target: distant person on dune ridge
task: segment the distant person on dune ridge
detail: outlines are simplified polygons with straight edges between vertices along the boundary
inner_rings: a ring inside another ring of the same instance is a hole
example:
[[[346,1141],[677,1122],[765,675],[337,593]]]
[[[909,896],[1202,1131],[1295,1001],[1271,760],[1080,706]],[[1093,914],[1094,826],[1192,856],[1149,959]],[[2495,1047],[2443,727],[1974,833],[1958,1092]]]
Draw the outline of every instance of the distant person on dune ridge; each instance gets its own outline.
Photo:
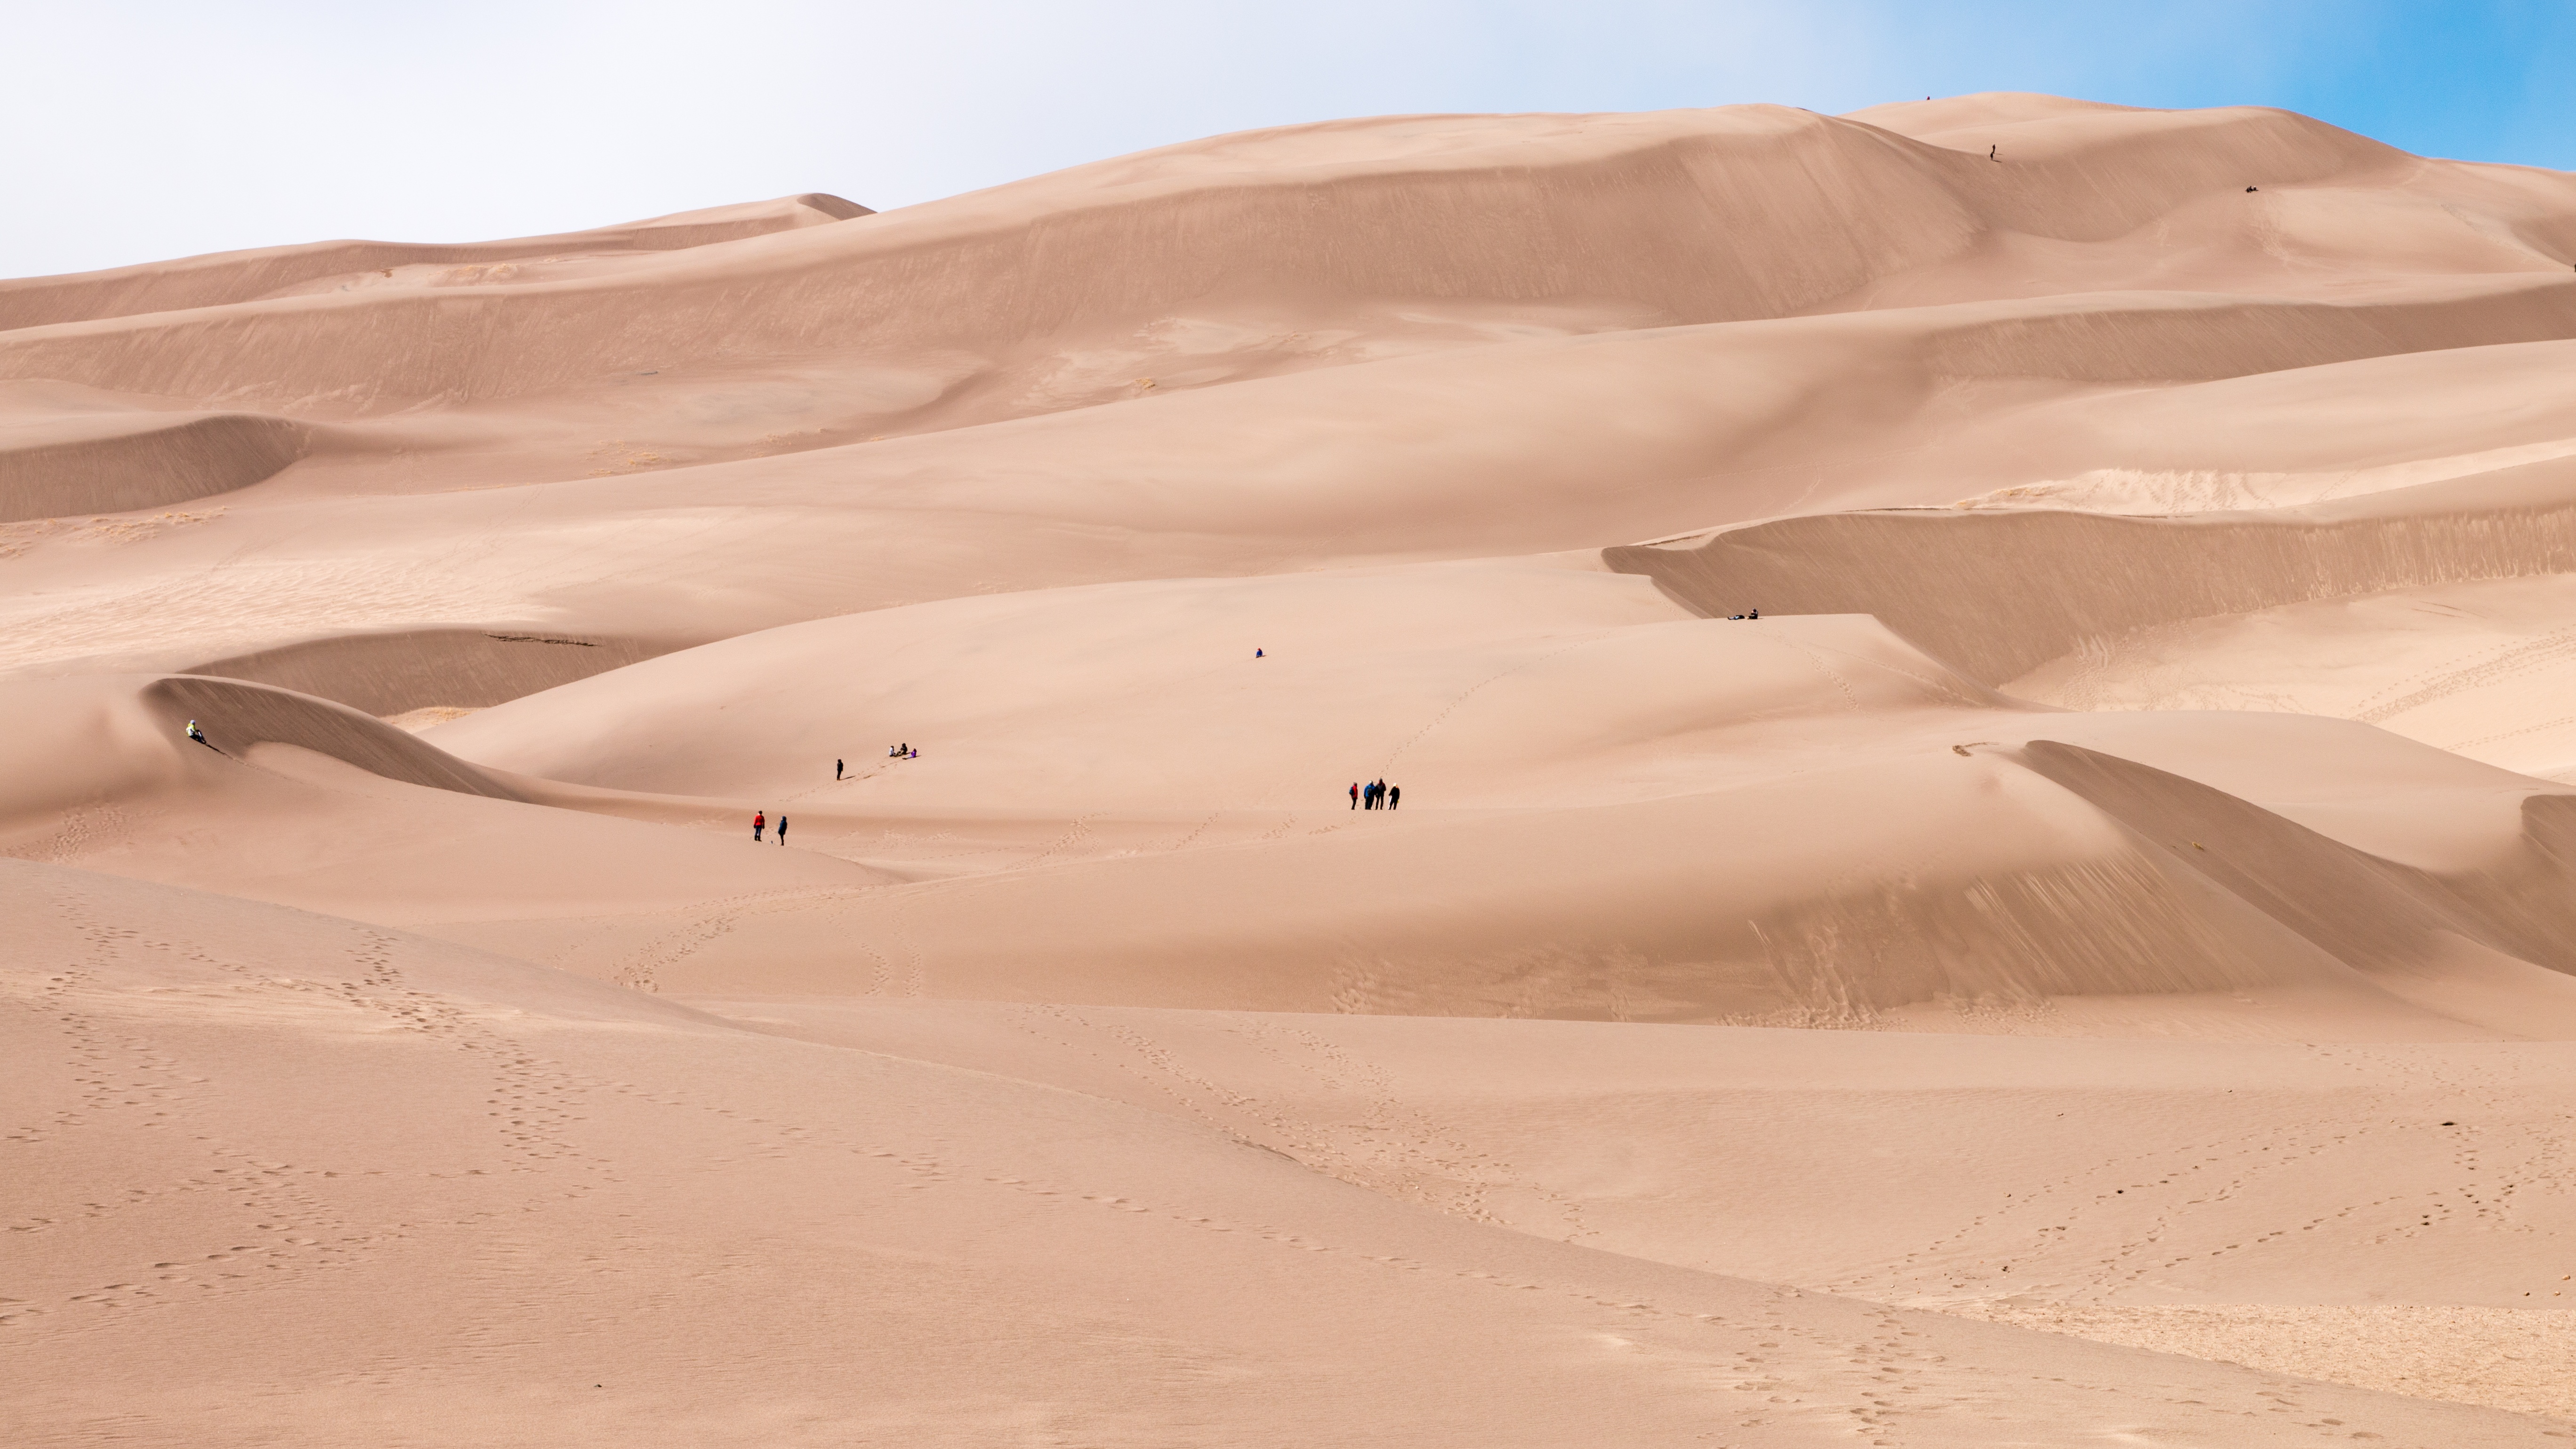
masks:
[[[837,781],[843,778],[845,771],[845,761],[836,758],[836,768],[835,777]]]
[[[1400,806],[1401,788],[1390,786],[1388,791],[1387,808],[1393,810]]]
[[[784,847],[785,839],[788,829],[788,818],[783,813],[776,823],[775,832],[777,843]]]
[[[753,826],[753,837],[756,843],[762,840],[765,827],[765,812],[756,811]]]

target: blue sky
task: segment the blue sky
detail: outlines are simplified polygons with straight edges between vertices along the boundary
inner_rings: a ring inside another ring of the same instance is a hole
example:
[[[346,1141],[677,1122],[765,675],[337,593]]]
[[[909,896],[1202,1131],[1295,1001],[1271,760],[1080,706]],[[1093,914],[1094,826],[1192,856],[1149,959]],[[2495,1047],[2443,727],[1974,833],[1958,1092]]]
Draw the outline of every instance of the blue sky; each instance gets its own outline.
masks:
[[[1577,3],[1309,0],[1294,4],[817,0],[423,0],[407,7],[296,0],[98,0],[97,4],[12,7],[12,78],[0,100],[0,277],[80,270],[221,249],[349,236],[456,241],[567,229],[797,191],[828,190],[885,209],[1126,151],[1246,127],[1383,112],[1649,109],[1769,100],[1833,113],[1888,100],[1996,89],[2039,90],[2142,106],[2281,105],[2425,154],[2576,169],[2576,0],[2283,0],[1900,4],[1874,0],[1587,0]]]

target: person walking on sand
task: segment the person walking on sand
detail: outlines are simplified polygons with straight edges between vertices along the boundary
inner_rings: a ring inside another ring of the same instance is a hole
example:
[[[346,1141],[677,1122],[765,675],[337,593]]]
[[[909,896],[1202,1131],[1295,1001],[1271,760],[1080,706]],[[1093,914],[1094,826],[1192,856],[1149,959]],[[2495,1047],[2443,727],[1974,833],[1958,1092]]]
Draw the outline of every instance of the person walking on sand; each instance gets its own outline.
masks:
[[[765,812],[756,811],[753,826],[753,837],[756,843],[762,840],[765,827]]]
[[[775,832],[777,843],[784,847],[785,839],[788,829],[788,818],[783,813],[776,823]]]
[[[1400,787],[1389,786],[1387,808],[1394,811],[1400,804]]]
[[[1354,781],[1349,788],[1349,793],[1351,804],[1351,809],[1355,810],[1358,808],[1360,793],[1360,785]]]
[[[836,759],[836,772],[835,777],[837,782],[843,778],[845,771],[845,761],[840,759]]]

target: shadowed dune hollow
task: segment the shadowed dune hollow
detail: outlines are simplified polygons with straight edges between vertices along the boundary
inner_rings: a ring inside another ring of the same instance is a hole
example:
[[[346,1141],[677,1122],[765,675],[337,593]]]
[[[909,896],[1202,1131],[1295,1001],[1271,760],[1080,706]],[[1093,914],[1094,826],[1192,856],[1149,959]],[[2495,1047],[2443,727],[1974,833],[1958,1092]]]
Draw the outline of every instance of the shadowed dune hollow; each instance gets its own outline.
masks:
[[[821,192],[501,243],[322,242],[0,285],[0,1062],[12,1111],[0,1148],[0,1437],[13,1445],[1114,1445],[2543,1444],[2576,1427],[2576,177],[2419,157],[2277,110],[2158,112],[2002,93],[1820,115],[1765,105],[1638,115],[1390,116],[1214,137],[881,214]]]

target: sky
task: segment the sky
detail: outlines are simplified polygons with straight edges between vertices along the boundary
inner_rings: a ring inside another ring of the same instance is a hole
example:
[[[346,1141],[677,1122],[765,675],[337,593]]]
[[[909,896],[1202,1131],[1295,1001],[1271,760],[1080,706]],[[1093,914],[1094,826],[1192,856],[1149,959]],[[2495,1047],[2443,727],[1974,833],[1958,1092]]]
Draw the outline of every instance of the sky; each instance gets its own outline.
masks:
[[[0,0],[13,65],[0,95],[0,277],[87,270],[219,250],[347,237],[456,242],[570,230],[738,201],[822,190],[885,210],[1130,151],[1251,127],[1400,112],[1641,110],[1771,101],[1834,114],[1885,101],[1991,90],[2032,90],[2156,108],[2250,103],[2291,108],[2418,153],[2576,170],[2576,0],[2155,0],[1953,3],[1936,0],[1558,0],[1301,0],[1289,2],[878,0],[417,0],[401,6],[312,1]]]

